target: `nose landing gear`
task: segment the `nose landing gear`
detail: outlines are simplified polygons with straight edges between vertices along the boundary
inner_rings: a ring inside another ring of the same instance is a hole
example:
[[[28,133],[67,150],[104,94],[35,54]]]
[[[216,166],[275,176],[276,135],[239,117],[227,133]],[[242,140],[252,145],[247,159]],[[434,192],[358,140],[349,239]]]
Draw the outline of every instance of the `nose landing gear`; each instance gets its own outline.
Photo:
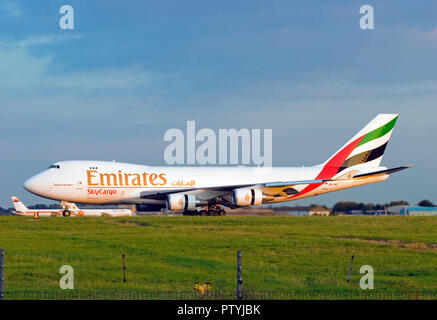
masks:
[[[62,213],[63,216],[65,217],[69,217],[71,214],[72,213],[68,210],[64,210]]]

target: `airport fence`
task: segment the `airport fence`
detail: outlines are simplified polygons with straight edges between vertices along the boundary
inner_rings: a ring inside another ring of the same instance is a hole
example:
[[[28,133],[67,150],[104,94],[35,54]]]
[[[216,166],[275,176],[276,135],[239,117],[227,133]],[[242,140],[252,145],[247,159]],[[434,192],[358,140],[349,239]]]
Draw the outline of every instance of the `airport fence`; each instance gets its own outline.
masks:
[[[81,278],[75,282],[74,289],[60,289],[59,284],[59,275],[40,274],[26,264],[16,263],[12,274],[25,274],[30,277],[34,277],[45,288],[41,290],[20,290],[15,286],[9,286],[7,280],[14,280],[6,277],[6,282],[4,298],[8,300],[234,300],[239,298],[243,300],[433,300],[437,299],[437,288],[419,288],[400,281],[396,287],[391,280],[378,280],[374,283],[378,290],[363,290],[359,288],[356,265],[351,279],[349,273],[352,262],[345,259],[344,271],[341,279],[335,279],[330,273],[322,275],[328,271],[317,265],[307,267],[310,276],[304,279],[298,277],[294,278],[293,274],[296,270],[291,269],[288,260],[291,258],[284,253],[279,255],[275,252],[265,250],[263,254],[254,254],[242,251],[240,258],[234,255],[233,263],[206,267],[209,272],[205,278],[205,272],[200,276],[193,274],[192,279],[159,279],[151,277],[140,278],[146,272],[154,272],[154,270],[144,270],[141,265],[135,263],[135,257],[131,255],[125,260],[126,255],[120,255],[120,265],[111,267],[102,265],[97,272],[86,278],[80,269],[78,273]],[[87,281],[88,288],[84,289],[82,285],[83,279]],[[268,290],[271,286],[281,287],[279,290]],[[322,280],[327,277],[332,277],[329,281]],[[117,289],[105,289],[112,286]],[[163,291],[158,288],[168,288]],[[118,278],[111,278],[114,274]]]
[[[113,257],[109,254],[85,259],[81,252],[81,263],[75,263],[71,253],[66,252],[62,257],[57,253],[44,253],[44,256],[23,256],[16,254],[13,264],[6,263],[5,299],[10,300],[194,300],[235,300],[239,296],[244,300],[415,300],[437,299],[437,286],[420,287],[414,282],[395,281],[389,277],[382,279],[377,277],[375,281],[375,290],[361,290],[359,283],[361,275],[358,270],[363,261],[359,253],[355,260],[349,255],[326,263],[319,256],[312,260],[299,255],[307,254],[306,250],[293,250],[293,242],[288,241],[289,251],[274,250],[273,245],[269,242],[262,243],[256,252],[245,248],[239,260],[236,251],[232,248],[224,248],[226,255],[216,249],[210,251],[207,258],[195,258],[181,254],[157,255],[149,251],[130,251]],[[59,287],[60,272],[58,264],[54,268],[53,261],[71,262],[75,267],[75,288],[63,290]],[[168,271],[164,276],[156,277],[163,266],[174,269]],[[305,276],[298,272],[305,268]],[[34,280],[38,285],[29,285]],[[42,290],[35,290],[39,285]],[[241,262],[240,269],[237,261]],[[311,252],[312,256],[318,252]],[[241,291],[238,295],[238,286]]]
[[[22,291],[8,292],[5,296],[5,300],[236,300],[236,295],[234,291],[230,292],[213,291],[203,294],[193,291],[144,291],[122,290],[101,290],[93,291],[71,290],[66,291],[60,290],[53,290],[51,291]],[[326,291],[306,293],[292,292],[266,291],[242,291],[242,301],[247,300],[433,300],[437,299],[437,293],[421,293],[412,291],[407,293],[403,292],[369,292],[342,294]]]

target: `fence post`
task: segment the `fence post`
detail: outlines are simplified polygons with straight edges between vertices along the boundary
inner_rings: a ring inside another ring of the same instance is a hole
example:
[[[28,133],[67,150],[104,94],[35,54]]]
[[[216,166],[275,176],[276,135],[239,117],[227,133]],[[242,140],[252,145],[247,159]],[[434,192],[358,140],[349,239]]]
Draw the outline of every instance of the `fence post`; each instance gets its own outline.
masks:
[[[5,253],[5,249],[1,248],[3,249],[0,249],[0,300],[4,300],[5,292],[4,282],[5,280],[5,272],[4,270],[5,266],[4,261]]]
[[[123,282],[126,282],[126,268],[125,259],[125,255],[123,252],[122,256],[123,264]]]
[[[241,300],[242,298],[241,290],[242,280],[241,274],[242,268],[242,255],[240,250],[238,250],[237,253],[237,287],[236,298],[237,300]]]
[[[351,272],[353,259],[354,259],[354,255],[352,255],[349,267],[348,275],[347,280],[347,281],[349,284]]]

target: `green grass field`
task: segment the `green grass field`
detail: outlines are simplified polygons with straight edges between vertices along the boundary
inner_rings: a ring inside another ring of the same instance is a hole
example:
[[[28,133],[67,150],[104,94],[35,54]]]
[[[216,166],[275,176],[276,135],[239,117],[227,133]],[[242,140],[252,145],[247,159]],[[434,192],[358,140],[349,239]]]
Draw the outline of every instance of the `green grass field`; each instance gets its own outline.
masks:
[[[321,299],[437,299],[437,217],[159,217],[155,216],[126,218],[54,218],[0,217],[0,247],[6,249],[6,299],[74,299],[197,298],[234,298],[236,283],[236,252],[241,249],[243,256],[243,287],[246,298]],[[61,265],[71,265],[74,269],[74,290],[61,290],[59,285]],[[363,275],[358,272],[362,265],[371,265],[374,270],[374,290],[362,290],[358,284]],[[210,282],[214,296],[202,296],[193,289],[196,281],[200,283]],[[122,253],[126,253],[127,283],[122,282]],[[350,284],[346,282],[350,259],[354,255]]]

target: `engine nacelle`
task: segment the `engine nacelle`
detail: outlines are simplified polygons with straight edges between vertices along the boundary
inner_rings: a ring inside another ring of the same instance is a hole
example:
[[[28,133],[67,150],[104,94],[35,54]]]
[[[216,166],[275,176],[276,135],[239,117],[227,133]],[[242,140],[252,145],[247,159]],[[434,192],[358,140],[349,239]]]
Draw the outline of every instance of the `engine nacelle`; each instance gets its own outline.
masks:
[[[239,189],[234,189],[233,192],[233,204],[237,206],[242,206],[261,205],[262,203],[263,195],[261,190],[259,189],[252,189],[243,188]]]
[[[167,196],[166,205],[167,209],[174,211],[176,211],[195,210],[197,202],[196,197],[193,195],[181,194],[170,194]]]

